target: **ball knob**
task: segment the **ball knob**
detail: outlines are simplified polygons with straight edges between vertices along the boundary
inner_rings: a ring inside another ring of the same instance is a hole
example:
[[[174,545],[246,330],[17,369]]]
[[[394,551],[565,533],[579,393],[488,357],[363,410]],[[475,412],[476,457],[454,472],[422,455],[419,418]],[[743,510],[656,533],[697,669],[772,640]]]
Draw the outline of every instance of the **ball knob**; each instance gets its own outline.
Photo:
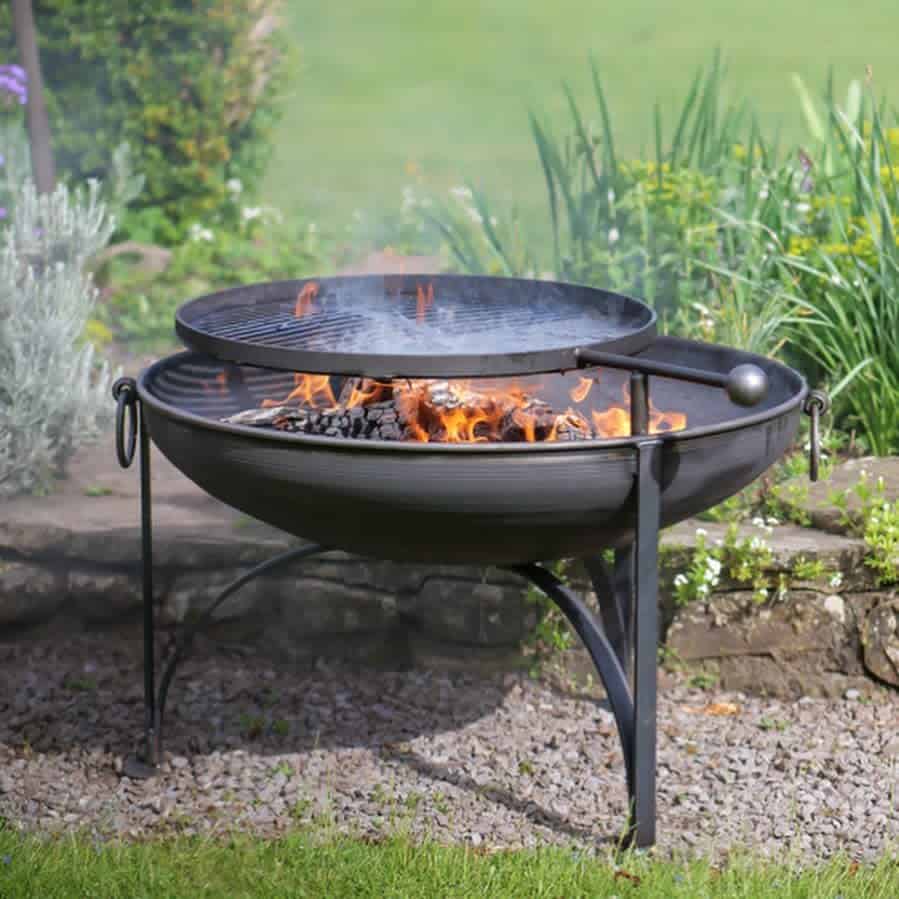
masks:
[[[726,392],[733,403],[743,406],[753,406],[760,402],[767,394],[768,386],[768,377],[762,369],[754,364],[745,363],[736,366],[730,372],[727,379]]]

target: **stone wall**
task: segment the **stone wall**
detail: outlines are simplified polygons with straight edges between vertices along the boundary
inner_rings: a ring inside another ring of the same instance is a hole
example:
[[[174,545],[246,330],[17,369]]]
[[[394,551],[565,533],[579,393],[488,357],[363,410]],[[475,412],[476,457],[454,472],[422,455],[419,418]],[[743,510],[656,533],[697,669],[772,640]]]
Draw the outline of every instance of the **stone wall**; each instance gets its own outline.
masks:
[[[677,607],[673,601],[672,576],[686,566],[697,523],[680,525],[667,535],[664,578],[668,626],[665,639],[669,659],[715,675],[726,688],[784,696],[838,694],[854,682],[872,676],[883,682],[899,687],[899,594],[879,587],[872,572],[864,563],[865,547],[862,540],[789,525],[776,527],[767,538],[773,549],[773,559],[767,573],[773,583],[782,576],[787,589],[780,600],[774,595],[762,604],[747,587],[724,578],[707,600]],[[723,538],[725,526],[702,523],[710,541]],[[801,572],[819,561],[827,573],[805,580]],[[755,528],[743,527],[742,533],[751,537]]]
[[[678,607],[673,599],[672,579],[688,565],[699,522],[684,522],[662,536],[663,631],[669,663],[713,673],[726,687],[781,695],[830,694],[869,676],[899,687],[899,597],[877,586],[864,561],[864,543],[844,535],[786,525],[763,537],[774,547],[770,575],[783,574],[789,586],[783,598],[758,603],[744,586],[723,580],[707,600]],[[425,567],[362,559],[337,552],[303,561],[247,584],[217,611],[211,636],[231,644],[249,645],[274,657],[298,660],[331,655],[384,664],[491,668],[522,664],[520,645],[536,625],[536,607],[527,601],[523,581],[505,571],[450,567]],[[118,471],[109,453],[93,450],[77,459],[71,478],[51,497],[21,497],[6,503],[0,525],[0,639],[140,626],[141,598],[138,473]],[[297,544],[293,538],[245,517],[203,494],[158,456],[154,457],[154,575],[159,624],[166,629],[205,609],[223,587],[251,567]],[[795,566],[821,561],[828,576],[802,581]],[[710,542],[723,537],[724,525],[703,524]],[[576,567],[571,575],[579,588],[589,589]],[[759,533],[750,525],[741,528],[745,537]],[[838,571],[839,588],[831,585]]]

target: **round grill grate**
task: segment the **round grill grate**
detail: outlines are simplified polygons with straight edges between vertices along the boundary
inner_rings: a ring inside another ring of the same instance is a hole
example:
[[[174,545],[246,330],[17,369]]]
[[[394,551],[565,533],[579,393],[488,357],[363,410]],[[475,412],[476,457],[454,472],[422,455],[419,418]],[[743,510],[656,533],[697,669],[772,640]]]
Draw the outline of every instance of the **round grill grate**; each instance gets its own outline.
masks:
[[[452,377],[520,374],[576,367],[575,349],[586,347],[631,354],[645,347],[655,337],[655,315],[650,308],[634,299],[599,290],[553,282],[475,277],[404,275],[351,277],[251,285],[200,298],[184,305],[175,317],[178,333],[189,346],[221,359],[293,371],[363,374],[375,377]]]

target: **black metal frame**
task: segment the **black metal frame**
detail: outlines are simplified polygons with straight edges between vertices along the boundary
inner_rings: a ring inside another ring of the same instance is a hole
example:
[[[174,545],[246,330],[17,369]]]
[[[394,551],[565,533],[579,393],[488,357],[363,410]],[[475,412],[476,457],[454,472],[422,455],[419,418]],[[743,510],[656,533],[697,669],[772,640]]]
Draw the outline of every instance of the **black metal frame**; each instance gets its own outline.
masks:
[[[655,843],[656,814],[655,810],[658,611],[657,563],[660,505],[660,439],[647,436],[637,442],[634,492],[635,542],[616,551],[613,569],[598,555],[586,560],[599,605],[601,620],[597,619],[585,601],[544,567],[535,563],[510,568],[534,584],[558,606],[585,644],[606,691],[619,734],[624,756],[630,812],[625,844],[643,848]],[[134,379],[122,378],[112,389],[117,403],[116,446],[120,466],[129,467],[139,446],[143,602],[144,724],[143,752],[127,761],[123,773],[136,779],[154,776],[162,756],[163,719],[167,697],[177,667],[190,650],[195,634],[210,621],[221,604],[249,581],[282,565],[328,551],[318,543],[295,548],[257,565],[225,587],[202,613],[182,627],[156,686],[155,661],[151,494],[150,439]],[[649,410],[648,377],[644,372],[631,374],[631,422],[633,435],[647,435]]]

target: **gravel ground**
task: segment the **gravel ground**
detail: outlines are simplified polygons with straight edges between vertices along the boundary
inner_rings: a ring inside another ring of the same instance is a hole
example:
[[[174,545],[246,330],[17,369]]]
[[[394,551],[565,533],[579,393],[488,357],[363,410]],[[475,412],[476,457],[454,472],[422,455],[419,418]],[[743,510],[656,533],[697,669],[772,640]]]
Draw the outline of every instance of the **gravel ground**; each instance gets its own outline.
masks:
[[[338,828],[371,835],[397,831],[488,848],[553,844],[606,845],[618,835],[626,812],[622,759],[611,715],[596,698],[517,675],[484,679],[419,671],[393,673],[329,665],[307,670],[276,670],[260,659],[202,647],[180,674],[171,694],[163,775],[150,781],[133,781],[119,773],[142,725],[140,643],[131,637],[92,636],[0,645],[0,815],[29,831],[76,830],[135,838],[174,831],[278,833],[300,822],[325,820]],[[791,703],[692,689],[667,674],[662,681],[659,724],[659,851],[715,854],[740,845],[768,854],[791,848],[816,859],[842,849],[859,859],[876,856],[899,838],[899,696],[885,691],[833,701],[805,699]]]

